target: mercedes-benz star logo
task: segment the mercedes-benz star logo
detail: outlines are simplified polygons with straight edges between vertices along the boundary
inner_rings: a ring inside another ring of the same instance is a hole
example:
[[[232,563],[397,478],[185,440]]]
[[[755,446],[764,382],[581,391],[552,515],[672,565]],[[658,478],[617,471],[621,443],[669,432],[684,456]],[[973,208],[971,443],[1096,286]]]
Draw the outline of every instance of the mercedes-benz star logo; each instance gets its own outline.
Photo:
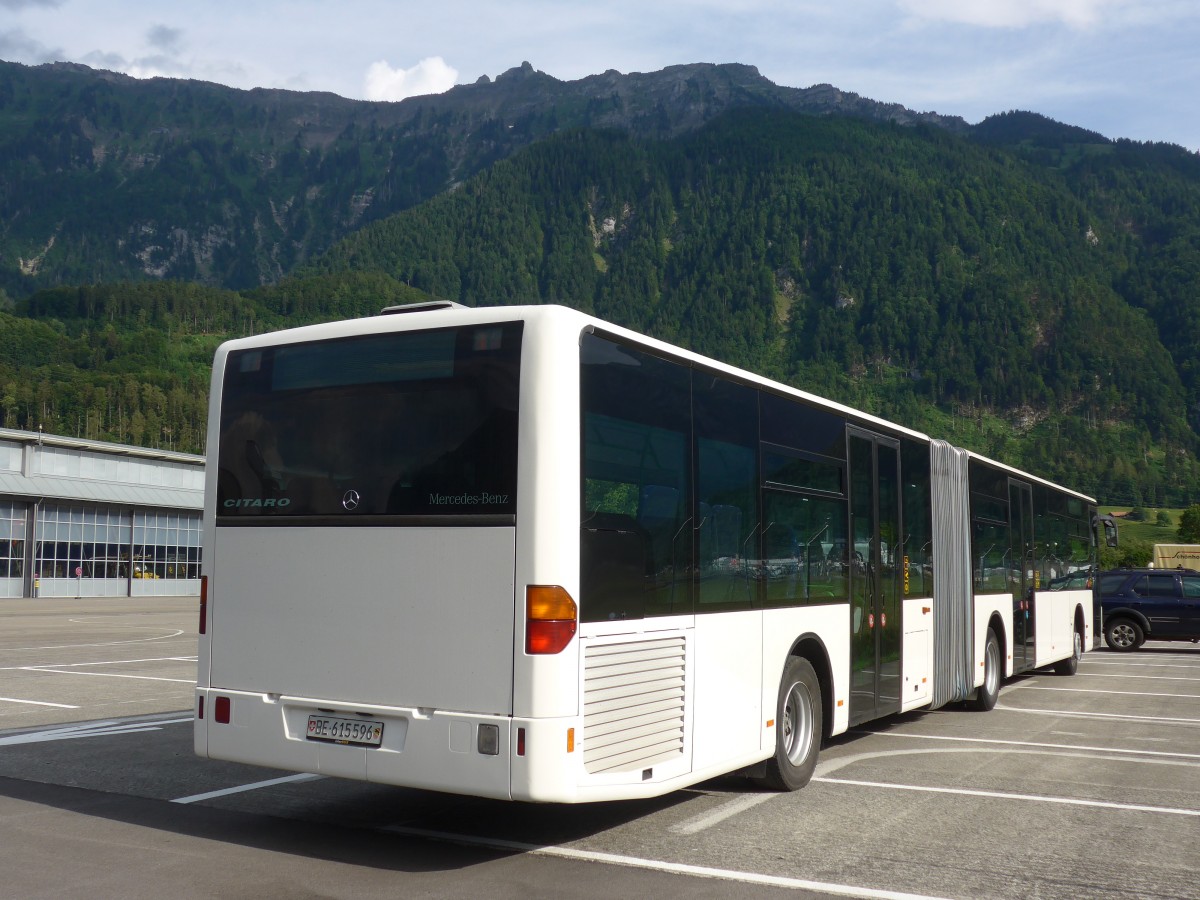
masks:
[[[346,491],[342,499],[342,506],[348,511],[353,511],[359,506],[361,499],[360,494],[354,489]]]

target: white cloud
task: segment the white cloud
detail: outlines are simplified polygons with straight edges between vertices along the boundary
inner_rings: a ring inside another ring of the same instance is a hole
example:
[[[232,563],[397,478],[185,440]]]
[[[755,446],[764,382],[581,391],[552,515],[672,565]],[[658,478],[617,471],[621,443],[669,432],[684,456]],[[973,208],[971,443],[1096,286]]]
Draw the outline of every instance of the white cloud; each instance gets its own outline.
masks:
[[[441,93],[453,87],[457,80],[458,72],[447,64],[440,56],[424,58],[411,69],[393,69],[387,61],[381,60],[370,65],[364,79],[365,99],[377,101],[397,101],[413,96]]]
[[[1103,20],[1110,11],[1129,5],[1130,0],[898,0],[898,5],[909,14],[920,19],[942,21],[986,27],[1019,28],[1048,23],[1060,23],[1073,28],[1089,28]]]
[[[8,31],[0,31],[0,59],[33,65],[52,61],[56,59],[66,59],[65,51],[59,48],[50,48],[30,37],[19,28]]]

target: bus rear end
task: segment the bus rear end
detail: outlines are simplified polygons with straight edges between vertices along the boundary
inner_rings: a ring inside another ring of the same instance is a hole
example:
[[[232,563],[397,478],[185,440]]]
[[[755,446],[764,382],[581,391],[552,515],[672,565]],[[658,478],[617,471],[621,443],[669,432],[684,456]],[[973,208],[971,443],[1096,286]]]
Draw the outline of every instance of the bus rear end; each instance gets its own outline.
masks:
[[[231,342],[219,349],[214,367],[208,443],[204,567],[195,748],[203,756],[300,771],[492,797],[511,798],[512,759],[519,741],[514,726],[514,657],[525,643],[526,582],[517,580],[518,441],[523,322],[451,310],[319,326]],[[547,593],[549,622],[572,601]]]

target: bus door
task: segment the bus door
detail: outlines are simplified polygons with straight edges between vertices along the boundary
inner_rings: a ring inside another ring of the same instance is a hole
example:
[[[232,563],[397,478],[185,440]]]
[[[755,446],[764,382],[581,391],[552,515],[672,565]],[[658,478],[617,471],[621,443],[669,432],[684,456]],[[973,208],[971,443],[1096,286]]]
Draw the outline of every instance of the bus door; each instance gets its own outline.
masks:
[[[899,442],[855,429],[849,429],[849,492],[851,544],[847,551],[851,602],[851,689],[849,718],[851,725],[899,710],[901,679],[901,608],[900,604],[901,552]]]
[[[1012,652],[1014,672],[1031,667],[1035,664],[1035,608],[1033,595],[1035,588],[1032,500],[1032,490],[1029,484],[1009,479],[1009,579],[1013,600],[1013,627]]]

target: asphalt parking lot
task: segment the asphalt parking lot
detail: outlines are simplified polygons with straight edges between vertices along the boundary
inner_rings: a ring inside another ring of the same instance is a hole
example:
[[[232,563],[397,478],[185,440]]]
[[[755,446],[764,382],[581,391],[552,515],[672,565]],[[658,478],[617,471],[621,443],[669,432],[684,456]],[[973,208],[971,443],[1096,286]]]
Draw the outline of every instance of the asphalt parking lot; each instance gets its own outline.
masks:
[[[1137,653],[1090,652],[1073,678],[1038,673],[1006,683],[995,711],[980,714],[957,707],[896,717],[839,738],[824,749],[815,782],[798,794],[766,794],[731,776],[651,801],[568,807],[508,804],[307,776],[197,759],[191,754],[190,704],[195,662],[195,598],[156,601],[63,601],[59,608],[0,600],[0,894],[17,897],[375,897],[687,897],[1200,898],[1200,646],[1151,643]]]

